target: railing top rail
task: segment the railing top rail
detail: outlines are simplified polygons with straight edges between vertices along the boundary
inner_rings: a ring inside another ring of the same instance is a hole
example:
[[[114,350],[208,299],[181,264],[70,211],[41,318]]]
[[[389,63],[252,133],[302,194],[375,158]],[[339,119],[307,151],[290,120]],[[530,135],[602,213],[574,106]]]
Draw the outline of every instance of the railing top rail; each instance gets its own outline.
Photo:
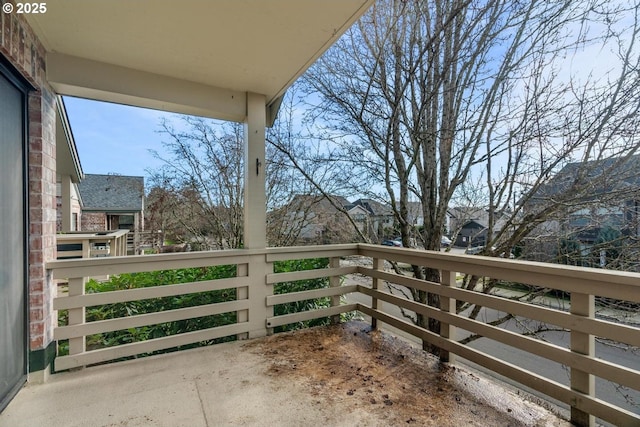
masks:
[[[361,244],[355,243],[350,243],[348,244],[317,245],[301,246],[275,247],[270,247],[264,250],[265,252],[270,254],[293,253],[318,252],[345,250],[357,250]]]
[[[95,239],[110,239],[120,237],[130,233],[130,230],[124,229],[120,229],[116,230],[112,230],[100,232],[78,231],[65,232],[56,234],[56,239],[60,240]]]
[[[46,265],[47,269],[53,270],[53,278],[59,279],[100,275],[162,270],[179,268],[244,263],[248,262],[247,257],[258,255],[269,256],[275,260],[284,259],[296,259],[315,256],[320,257],[334,254],[358,254],[358,244],[339,245],[290,247],[284,247],[257,249],[238,249],[143,255],[145,256],[120,256],[97,258],[62,260],[49,261]]]
[[[47,263],[47,268],[53,270],[55,278],[68,277],[81,277],[87,272],[95,274],[111,274],[123,272],[148,271],[181,268],[181,265],[195,267],[213,265],[247,263],[246,256],[265,255],[268,261],[276,261],[281,259],[351,255],[373,256],[412,264],[429,266],[444,270],[483,275],[510,280],[521,280],[525,283],[546,285],[551,287],[570,290],[574,287],[589,283],[595,286],[605,283],[611,285],[620,285],[637,293],[640,288],[640,273],[563,265],[471,255],[455,254],[406,248],[390,248],[378,245],[353,243],[349,244],[282,247],[276,247],[260,249],[243,249],[129,256],[51,261]]]
[[[119,256],[99,258],[93,258],[66,260],[58,260],[47,263],[47,269],[52,270],[54,279],[63,279],[73,277],[89,277],[103,275],[168,270],[183,268],[205,267],[219,265],[248,263],[250,255],[263,255],[265,250],[224,250],[220,251],[193,252],[183,253],[157,254],[138,256]]]
[[[161,263],[169,261],[206,259],[217,258],[228,258],[241,257],[266,254],[292,254],[294,258],[302,253],[327,252],[350,250],[357,251],[359,244],[340,244],[334,245],[295,246],[287,247],[273,247],[262,249],[239,249],[185,252],[161,254],[151,254],[142,256],[123,256],[103,258],[79,259],[50,261],[45,265],[49,269],[84,267],[101,267],[115,265],[137,264],[142,262],[147,263]]]
[[[455,254],[407,248],[393,248],[368,244],[359,244],[360,255],[384,254],[390,259],[395,260],[400,258],[402,262],[410,263],[415,261],[417,265],[424,265],[451,271],[475,273],[479,268],[488,268],[498,271],[517,271],[523,273],[530,273],[551,275],[570,280],[582,280],[594,282],[606,282],[634,286],[640,288],[640,273],[556,264],[463,254]]]
[[[280,247],[268,248],[266,251],[267,261],[270,262],[291,259],[316,258],[323,257],[345,256],[350,255],[358,255],[359,251],[357,242],[353,244],[319,245],[307,246]]]
[[[99,258],[64,260],[49,261],[46,265],[48,269],[83,267],[99,267],[146,263],[156,264],[170,261],[189,260],[242,257],[259,254],[263,254],[265,250],[256,250],[241,249],[237,250],[230,250],[208,251],[189,252],[158,254],[152,254],[141,256],[122,256]]]

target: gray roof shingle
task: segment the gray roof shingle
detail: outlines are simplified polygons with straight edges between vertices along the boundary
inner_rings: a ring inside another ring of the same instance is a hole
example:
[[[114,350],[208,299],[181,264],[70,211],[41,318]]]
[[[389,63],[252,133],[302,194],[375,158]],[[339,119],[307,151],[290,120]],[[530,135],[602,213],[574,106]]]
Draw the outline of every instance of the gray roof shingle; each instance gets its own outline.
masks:
[[[545,199],[583,188],[591,199],[598,195],[610,193],[617,191],[640,187],[640,154],[627,157],[609,158],[585,162],[576,162],[567,164],[548,182],[540,187],[533,197],[535,199]]]
[[[378,216],[393,216],[393,211],[391,206],[384,204],[374,200],[364,198],[366,199],[359,199],[353,202],[353,205],[359,205],[366,209],[371,215]]]
[[[85,178],[78,186],[83,205],[83,210],[89,211],[120,212],[135,212],[142,211],[143,207],[144,189],[144,178],[137,176],[107,175],[92,174],[85,174]]]

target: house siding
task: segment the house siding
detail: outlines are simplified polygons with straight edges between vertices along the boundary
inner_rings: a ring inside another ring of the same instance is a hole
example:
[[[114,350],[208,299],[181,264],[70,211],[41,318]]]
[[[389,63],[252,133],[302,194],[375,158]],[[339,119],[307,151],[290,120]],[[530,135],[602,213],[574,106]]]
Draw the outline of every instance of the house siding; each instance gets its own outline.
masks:
[[[53,340],[53,327],[56,320],[52,305],[53,287],[51,281],[47,281],[45,265],[49,261],[55,259],[56,205],[55,97],[52,88],[45,82],[45,49],[35,36],[32,30],[21,15],[1,13],[0,18],[0,52],[19,73],[37,89],[31,92],[28,99],[28,146],[29,258],[29,282],[28,286],[29,314],[29,342],[31,352],[45,349]]]
[[[75,222],[72,221],[72,227],[70,231],[78,231],[82,230],[81,225],[82,212],[78,194],[77,191],[77,187],[74,185],[71,192],[70,209],[72,215],[75,215]],[[57,182],[56,189],[56,232],[63,232],[62,219],[62,195],[61,184]]]

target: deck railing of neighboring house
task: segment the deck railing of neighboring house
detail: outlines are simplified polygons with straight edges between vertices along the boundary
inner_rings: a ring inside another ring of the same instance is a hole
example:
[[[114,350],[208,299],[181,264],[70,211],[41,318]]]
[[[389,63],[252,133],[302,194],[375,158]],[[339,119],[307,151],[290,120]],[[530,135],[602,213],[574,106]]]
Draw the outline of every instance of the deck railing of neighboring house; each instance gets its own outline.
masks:
[[[594,416],[617,425],[640,425],[640,415],[612,405],[595,396],[594,377],[604,378],[637,391],[640,387],[640,368],[624,366],[596,358],[594,352],[594,336],[640,348],[640,328],[594,318],[595,296],[640,303],[640,274],[599,270],[511,260],[358,244],[342,245],[184,253],[82,260],[56,261],[47,264],[54,279],[68,279],[68,294],[54,299],[54,310],[68,310],[68,325],[57,327],[53,333],[56,340],[69,339],[69,355],[56,358],[55,369],[62,370],[226,336],[252,337],[268,334],[276,326],[357,310],[372,317],[372,322],[384,322],[441,348],[445,359],[458,355],[549,396],[570,405],[572,421],[580,425],[589,425]],[[92,294],[84,294],[87,277],[122,273],[210,266],[215,265],[236,265],[236,277],[207,281]],[[92,322],[85,322],[85,308],[96,305],[186,294],[234,287],[238,298],[234,301]],[[234,324],[95,350],[86,350],[86,336],[93,334],[235,311],[237,320]],[[571,294],[570,311],[519,302],[508,298],[457,288],[457,272],[466,273],[566,292]],[[545,377],[462,344],[454,338],[454,328],[460,328],[568,367],[571,377],[569,385],[562,384],[558,379]],[[456,301],[465,301],[525,318],[553,324],[570,332],[570,343],[567,348],[504,329],[478,319],[470,319],[465,312],[456,313]],[[441,283],[433,283],[384,270],[384,260],[432,267],[441,270]],[[431,332],[378,308],[380,301],[440,320],[442,324],[440,334]],[[386,282],[437,294],[442,298],[440,310],[386,292],[381,285]],[[276,274],[272,270],[276,261],[319,257],[329,258],[329,268]],[[331,296],[332,307],[279,316],[273,316],[275,304],[312,299]],[[274,296],[273,284],[328,276],[330,287],[323,289]],[[341,276],[356,272],[371,278],[371,286],[342,284]],[[371,296],[371,304],[340,304],[340,296],[356,292]],[[359,257],[371,259],[373,267],[341,265],[341,257]]]
[[[61,233],[56,235],[57,252],[57,259],[93,258],[102,257],[123,256],[127,255],[127,240],[128,230],[112,230],[114,231],[92,232],[69,232]]]

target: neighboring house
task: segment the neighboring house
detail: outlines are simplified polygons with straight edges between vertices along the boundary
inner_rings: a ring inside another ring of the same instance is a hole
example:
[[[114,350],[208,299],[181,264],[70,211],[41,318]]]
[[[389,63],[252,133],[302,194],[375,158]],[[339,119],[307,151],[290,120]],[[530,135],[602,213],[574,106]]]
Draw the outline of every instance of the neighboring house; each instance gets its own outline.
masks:
[[[280,222],[280,229],[284,230],[294,236],[292,240],[296,243],[314,244],[329,243],[343,243],[352,241],[354,232],[351,225],[345,215],[336,206],[342,209],[350,205],[346,198],[334,195],[329,196],[331,201],[321,195],[300,194],[294,196],[287,205],[270,214],[270,223]]]
[[[454,246],[462,247],[479,246],[483,245],[486,241],[488,221],[489,217],[486,209],[477,207],[454,207],[448,210],[449,214],[449,220],[448,229],[451,234]]]
[[[57,166],[56,175],[56,232],[63,232],[76,231],[80,230],[81,208],[82,204],[78,188],[78,184],[84,177],[80,161],[62,97],[58,96],[56,100],[57,111],[56,120],[56,162]]]
[[[370,218],[370,213],[363,206],[359,205],[349,205],[345,208],[349,209],[347,211],[348,215],[352,218],[355,223],[360,231],[364,234],[368,233],[371,227]]]
[[[484,246],[487,240],[488,230],[487,224],[485,221],[478,219],[472,219],[463,223],[459,229],[454,242],[454,246],[467,247]]]
[[[489,225],[490,213],[486,208],[470,207],[455,207],[448,210],[449,218],[449,229],[451,234],[454,239],[453,246],[465,247],[485,246],[490,237],[495,236],[504,226],[506,222],[506,216],[500,213],[494,213],[493,221],[493,236],[489,236]]]
[[[640,154],[626,159],[611,158],[603,160],[568,164],[562,169],[546,184],[542,186],[525,206],[526,212],[531,213],[543,210],[548,203],[561,203],[564,209],[546,218],[527,239],[527,258],[543,261],[556,261],[569,246],[581,257],[594,257],[591,250],[595,245],[615,236],[618,245],[626,241],[626,254],[637,259],[640,230]],[[604,266],[608,263],[604,258],[595,263]]]
[[[130,252],[137,253],[140,243],[140,233],[144,228],[144,178],[135,176],[86,174],[84,179],[78,186],[83,203],[81,225],[82,231],[100,231],[124,229],[130,230],[129,247]]]
[[[358,239],[357,233],[354,232],[353,225],[346,216],[345,211],[361,233],[367,235],[374,240],[381,240],[385,229],[393,227],[394,223],[394,217],[391,207],[382,203],[369,199],[359,199],[350,203],[345,197],[333,195],[329,196],[330,200],[321,195],[295,195],[288,204],[269,213],[269,228],[276,231],[272,234],[287,235],[286,243],[340,243],[351,242]]]
[[[390,206],[371,199],[358,199],[353,202],[345,206],[349,212],[353,212],[356,217],[352,216],[355,222],[363,225],[362,231],[367,234],[374,240],[380,240],[384,235],[384,230],[393,227],[395,218],[392,208]]]
[[[56,118],[56,235],[56,259],[70,259],[88,257],[117,256],[127,254],[127,234],[121,230],[113,230],[109,233],[104,233],[108,228],[102,227],[96,230],[85,230],[82,226],[82,219],[83,203],[79,188],[80,182],[85,179],[62,97],[58,96],[56,100],[57,111]],[[132,247],[134,242],[132,238]]]
[[[395,223],[395,217],[390,206],[371,199],[358,199],[352,202],[341,196],[331,195],[329,200],[321,195],[296,195],[287,205],[270,213],[270,225],[274,230],[277,226],[286,233],[296,236],[295,242],[310,243],[342,243],[356,240],[360,237],[354,232],[353,225],[345,215],[349,216],[360,232],[374,241],[380,241],[385,237],[385,230],[391,229]]]
[[[63,183],[64,178],[59,178],[56,185],[56,201],[57,215],[56,232],[62,232],[81,231],[82,203],[77,182]],[[63,191],[63,186],[68,186],[68,190],[66,187]],[[62,194],[66,192],[68,196]]]

